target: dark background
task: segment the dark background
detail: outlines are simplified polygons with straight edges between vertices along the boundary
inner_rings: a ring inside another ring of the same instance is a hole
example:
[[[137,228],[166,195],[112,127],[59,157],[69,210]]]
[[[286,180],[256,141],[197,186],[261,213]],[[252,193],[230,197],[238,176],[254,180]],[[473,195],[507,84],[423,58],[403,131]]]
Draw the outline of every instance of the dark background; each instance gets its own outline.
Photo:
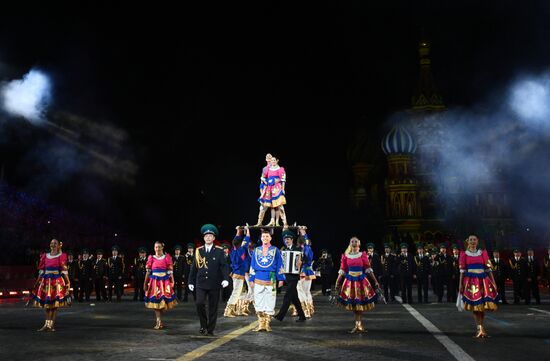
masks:
[[[0,79],[7,81],[19,78],[34,66],[50,74],[54,82],[54,100],[50,112],[67,111],[126,130],[130,139],[124,146],[139,167],[134,186],[85,173],[85,166],[43,189],[36,186],[34,170],[48,175],[48,167],[32,168],[27,157],[39,141],[51,136],[41,129],[4,115],[0,146],[5,180],[14,188],[29,192],[72,212],[108,225],[128,242],[139,244],[161,239],[171,244],[195,239],[203,222],[221,225],[221,238],[232,238],[234,224],[256,223],[259,176],[267,151],[277,156],[288,172],[287,209],[289,221],[308,225],[317,245],[340,250],[355,233],[365,240],[375,240],[383,234],[383,224],[354,213],[350,207],[351,168],[345,152],[357,131],[381,136],[384,123],[393,112],[408,108],[418,75],[417,45],[423,37],[430,42],[433,71],[438,88],[448,106],[472,106],[495,93],[522,72],[545,70],[550,56],[550,6],[542,1],[429,1],[338,1],[308,3],[299,7],[295,3],[259,2],[243,5],[202,2],[200,8],[195,5],[128,2],[124,4],[67,2],[63,4],[21,3],[0,12]],[[43,239],[60,232],[53,224]],[[111,245],[110,233],[103,235],[103,242]]]

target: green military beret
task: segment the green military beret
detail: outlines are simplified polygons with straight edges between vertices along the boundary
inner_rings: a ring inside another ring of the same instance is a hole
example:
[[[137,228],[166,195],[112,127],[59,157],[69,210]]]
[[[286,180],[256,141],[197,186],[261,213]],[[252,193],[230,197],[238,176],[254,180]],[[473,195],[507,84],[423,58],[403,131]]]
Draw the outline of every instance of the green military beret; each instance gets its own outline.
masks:
[[[408,244],[406,243],[401,243],[400,246],[401,249],[405,248],[408,249]]]
[[[218,235],[218,231],[217,227],[212,224],[206,224],[201,227],[201,234],[204,235],[209,234],[213,234],[216,238]]]
[[[514,253],[519,252],[520,252],[522,251],[518,248],[514,248],[513,251]]]
[[[444,249],[442,248],[447,249],[447,245],[445,243],[441,243],[440,245],[439,243],[439,249]]]
[[[383,244],[384,248],[390,248],[391,250],[391,247],[389,243],[385,243]]]
[[[433,247],[432,250],[433,253],[437,253],[438,252],[438,248],[437,247]]]
[[[178,244],[174,246],[174,250],[179,250],[177,249],[182,250],[182,246]]]
[[[452,249],[459,249],[457,245],[452,245]]]
[[[417,243],[416,246],[417,249],[424,249],[424,247],[422,243]]]
[[[367,243],[367,248],[373,248],[374,250],[375,246],[374,243],[370,242],[372,243]]]
[[[103,250],[102,249],[98,249],[97,251],[96,249],[96,254],[103,254]]]
[[[286,230],[282,232],[282,238],[285,239],[287,238],[296,239],[296,236],[294,232],[290,230]]]
[[[83,248],[81,252],[83,253],[81,254],[89,254],[89,249],[85,248]]]
[[[190,248],[195,248],[195,244],[193,243],[188,243],[187,246],[188,250]]]
[[[117,245],[113,245],[115,246],[112,246],[111,250],[114,251],[119,251],[120,249]]]
[[[145,252],[146,254],[147,250],[146,247],[142,246],[138,248],[138,253],[142,253]]]

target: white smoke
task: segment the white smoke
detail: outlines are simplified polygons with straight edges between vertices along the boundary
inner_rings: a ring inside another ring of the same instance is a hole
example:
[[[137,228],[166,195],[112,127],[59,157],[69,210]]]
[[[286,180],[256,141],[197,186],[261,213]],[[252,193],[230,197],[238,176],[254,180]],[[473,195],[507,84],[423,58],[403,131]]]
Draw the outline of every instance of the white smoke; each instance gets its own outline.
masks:
[[[2,100],[2,106],[5,111],[12,115],[23,117],[33,123],[37,124],[45,121],[44,115],[51,100],[51,90],[52,88],[50,78],[43,72],[37,69],[33,69],[24,75],[22,79],[14,80],[3,85],[0,92]]]
[[[494,98],[470,109],[461,109],[455,108],[423,119],[424,124],[438,122],[440,126],[437,136],[417,134],[418,140],[422,143],[430,143],[435,137],[441,141],[429,151],[435,152],[440,163],[431,166],[435,184],[441,186],[439,190],[447,202],[466,206],[462,209],[465,214],[471,211],[467,206],[470,198],[468,194],[476,193],[481,185],[493,189],[504,186],[509,197],[509,206],[515,218],[520,224],[532,226],[532,230],[536,229],[539,236],[550,233],[550,166],[550,72],[537,75],[528,75],[517,78],[503,91],[498,92]],[[420,145],[419,152],[423,151]]]

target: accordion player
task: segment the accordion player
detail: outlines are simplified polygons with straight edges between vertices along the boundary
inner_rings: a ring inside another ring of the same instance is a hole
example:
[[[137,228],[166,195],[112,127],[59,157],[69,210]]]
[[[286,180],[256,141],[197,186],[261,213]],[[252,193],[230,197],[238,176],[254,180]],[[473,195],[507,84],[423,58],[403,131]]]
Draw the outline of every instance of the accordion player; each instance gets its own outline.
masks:
[[[281,250],[284,268],[284,274],[293,274],[297,275],[300,273],[301,259],[302,252],[298,251],[288,250]]]

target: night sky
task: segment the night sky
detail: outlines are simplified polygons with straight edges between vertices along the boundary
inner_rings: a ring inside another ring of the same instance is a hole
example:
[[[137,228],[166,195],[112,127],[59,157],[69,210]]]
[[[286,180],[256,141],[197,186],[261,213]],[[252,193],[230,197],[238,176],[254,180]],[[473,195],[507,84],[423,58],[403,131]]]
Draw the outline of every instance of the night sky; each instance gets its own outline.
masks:
[[[356,232],[368,239],[381,231],[366,232],[348,205],[351,174],[345,151],[355,132],[363,128],[378,140],[384,123],[393,112],[408,108],[418,75],[418,43],[424,36],[430,43],[435,81],[447,106],[468,107],[493,96],[519,73],[544,71],[550,64],[550,6],[543,1],[523,1],[520,7],[516,1],[335,1],[331,3],[314,2],[301,8],[268,2],[246,6],[206,4],[202,8],[151,3],[140,6],[130,2],[125,5],[68,3],[61,5],[24,6],[0,13],[0,69],[3,82],[18,78],[36,66],[52,76],[54,83],[54,100],[50,112],[65,111],[124,130],[129,137],[124,150],[139,167],[134,186],[77,171],[39,195],[72,211],[103,220],[139,242],[164,239],[171,243],[187,241],[198,236],[199,227],[206,222],[222,225],[222,238],[231,238],[233,225],[256,222],[259,177],[267,151],[279,157],[288,174],[286,210],[290,221],[308,225],[314,238],[322,245],[347,239]],[[37,191],[25,162],[37,141],[49,135],[18,122],[4,128],[2,148],[7,182],[22,190]]]

